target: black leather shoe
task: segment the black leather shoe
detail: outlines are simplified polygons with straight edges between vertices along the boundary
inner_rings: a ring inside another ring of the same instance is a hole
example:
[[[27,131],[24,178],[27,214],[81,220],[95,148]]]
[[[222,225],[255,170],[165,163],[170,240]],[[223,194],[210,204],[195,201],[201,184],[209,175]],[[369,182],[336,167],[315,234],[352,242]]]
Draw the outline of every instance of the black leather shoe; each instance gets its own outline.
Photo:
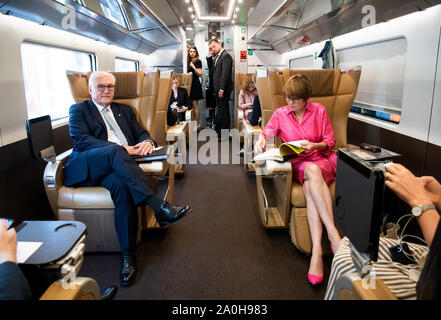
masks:
[[[182,207],[177,207],[167,202],[164,202],[161,206],[159,212],[154,214],[157,221],[161,227],[166,227],[171,225],[175,223],[179,220],[181,219],[188,214],[191,210],[192,209],[188,206]]]
[[[117,286],[113,285],[105,289],[101,294],[101,300],[113,300],[118,290]]]
[[[126,287],[132,285],[137,273],[136,260],[135,254],[126,254],[128,255],[123,255],[122,259],[121,274],[120,272],[121,282],[122,286]]]

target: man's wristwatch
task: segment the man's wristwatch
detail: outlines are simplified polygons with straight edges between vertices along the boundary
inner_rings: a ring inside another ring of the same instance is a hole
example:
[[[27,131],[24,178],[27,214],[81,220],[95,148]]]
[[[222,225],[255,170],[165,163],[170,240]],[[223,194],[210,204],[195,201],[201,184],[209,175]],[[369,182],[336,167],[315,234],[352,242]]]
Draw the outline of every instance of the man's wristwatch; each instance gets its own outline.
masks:
[[[416,217],[420,216],[423,212],[434,209],[436,209],[435,205],[431,204],[427,204],[429,205],[424,205],[416,206],[412,207],[411,211],[414,216]]]

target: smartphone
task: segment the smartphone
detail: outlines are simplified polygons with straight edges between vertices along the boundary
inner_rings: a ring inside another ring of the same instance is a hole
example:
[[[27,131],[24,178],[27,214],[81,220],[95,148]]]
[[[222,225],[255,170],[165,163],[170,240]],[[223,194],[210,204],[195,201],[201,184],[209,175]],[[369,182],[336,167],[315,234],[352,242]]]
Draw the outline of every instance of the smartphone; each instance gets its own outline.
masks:
[[[399,245],[392,247],[388,248],[391,254],[392,261],[397,262],[403,264],[413,264],[417,263],[408,257],[409,256],[413,257],[412,253],[411,253],[407,243],[402,243],[401,246]],[[406,253],[405,255],[403,252],[404,250]]]
[[[362,149],[373,153],[377,153],[381,152],[381,148],[377,146],[372,145],[365,143],[361,143],[360,148]]]

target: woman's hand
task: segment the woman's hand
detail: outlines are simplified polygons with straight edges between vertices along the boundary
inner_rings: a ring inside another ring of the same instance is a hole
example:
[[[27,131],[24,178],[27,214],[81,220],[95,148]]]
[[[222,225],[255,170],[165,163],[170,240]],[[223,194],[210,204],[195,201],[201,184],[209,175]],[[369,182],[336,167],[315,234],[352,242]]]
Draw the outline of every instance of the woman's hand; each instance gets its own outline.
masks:
[[[328,144],[324,142],[315,143],[313,142],[309,142],[309,141],[301,144],[301,146],[304,150],[305,153],[312,152],[310,151],[317,150],[325,150],[328,148]]]
[[[188,107],[186,106],[184,106],[180,108],[178,112],[184,112],[188,110]]]
[[[440,184],[434,177],[430,176],[423,176],[419,179],[426,192],[426,193],[430,198],[432,202],[437,208],[439,210],[441,210],[441,186]]]
[[[307,142],[301,143],[301,148],[305,151],[303,152],[308,153],[313,150],[316,149],[316,143],[310,142],[309,141]]]
[[[264,136],[261,134],[260,133],[258,141],[256,142],[254,150],[256,155],[262,153],[265,148],[266,144],[266,140]]]
[[[410,205],[411,207],[419,205],[424,205],[432,203],[432,199],[426,191],[423,182],[425,180],[415,177],[409,170],[403,166],[399,164],[392,164],[386,168],[385,176],[386,180],[385,184],[392,190],[404,201]],[[431,182],[427,188],[433,188],[434,186]]]
[[[189,66],[194,69],[196,69],[196,68],[193,62],[190,62]]]

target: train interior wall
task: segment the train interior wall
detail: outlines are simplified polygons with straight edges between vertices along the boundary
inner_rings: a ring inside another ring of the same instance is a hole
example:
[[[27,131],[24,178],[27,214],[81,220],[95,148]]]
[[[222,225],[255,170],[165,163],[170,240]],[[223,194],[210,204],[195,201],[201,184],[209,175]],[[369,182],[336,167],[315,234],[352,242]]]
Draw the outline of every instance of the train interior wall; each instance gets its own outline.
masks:
[[[354,144],[369,142],[403,154],[402,162],[417,174],[433,175],[441,181],[441,170],[438,164],[441,159],[441,87],[440,82],[441,74],[439,41],[440,43],[441,5],[430,9],[386,22],[333,39],[335,49],[338,51],[349,47],[377,41],[400,38],[404,38],[406,42],[405,67],[401,113],[401,122],[396,125],[379,120],[351,114],[348,124],[348,142]],[[139,61],[142,67],[161,65],[174,66],[177,60],[176,51],[182,49],[178,47],[168,48],[146,55],[82,37],[68,32],[51,28],[6,15],[0,15],[0,33],[5,49],[0,51],[0,66],[2,73],[0,92],[3,102],[0,111],[0,172],[2,179],[0,186],[0,214],[5,217],[25,219],[47,219],[53,217],[45,195],[42,178],[45,163],[31,158],[28,149],[24,122],[27,117],[25,91],[23,80],[20,46],[23,41],[28,41],[71,48],[73,42],[76,49],[94,53],[97,58],[97,66],[99,70],[113,70],[115,56]],[[225,34],[230,34],[233,40],[231,47],[225,48],[234,52],[236,72],[253,72],[256,68],[269,67],[279,68],[288,67],[292,59],[308,57],[308,68],[321,68],[321,58],[315,59],[315,55],[324,47],[323,42],[284,54],[266,50],[257,50],[245,62],[247,69],[237,56],[239,48],[243,48],[241,28],[224,29]],[[58,154],[70,148],[72,144],[66,119],[54,125],[55,146]],[[195,36],[195,43],[199,50],[204,70],[207,66],[204,57],[208,54],[206,37],[202,33]],[[161,55],[166,61],[160,60]]]

